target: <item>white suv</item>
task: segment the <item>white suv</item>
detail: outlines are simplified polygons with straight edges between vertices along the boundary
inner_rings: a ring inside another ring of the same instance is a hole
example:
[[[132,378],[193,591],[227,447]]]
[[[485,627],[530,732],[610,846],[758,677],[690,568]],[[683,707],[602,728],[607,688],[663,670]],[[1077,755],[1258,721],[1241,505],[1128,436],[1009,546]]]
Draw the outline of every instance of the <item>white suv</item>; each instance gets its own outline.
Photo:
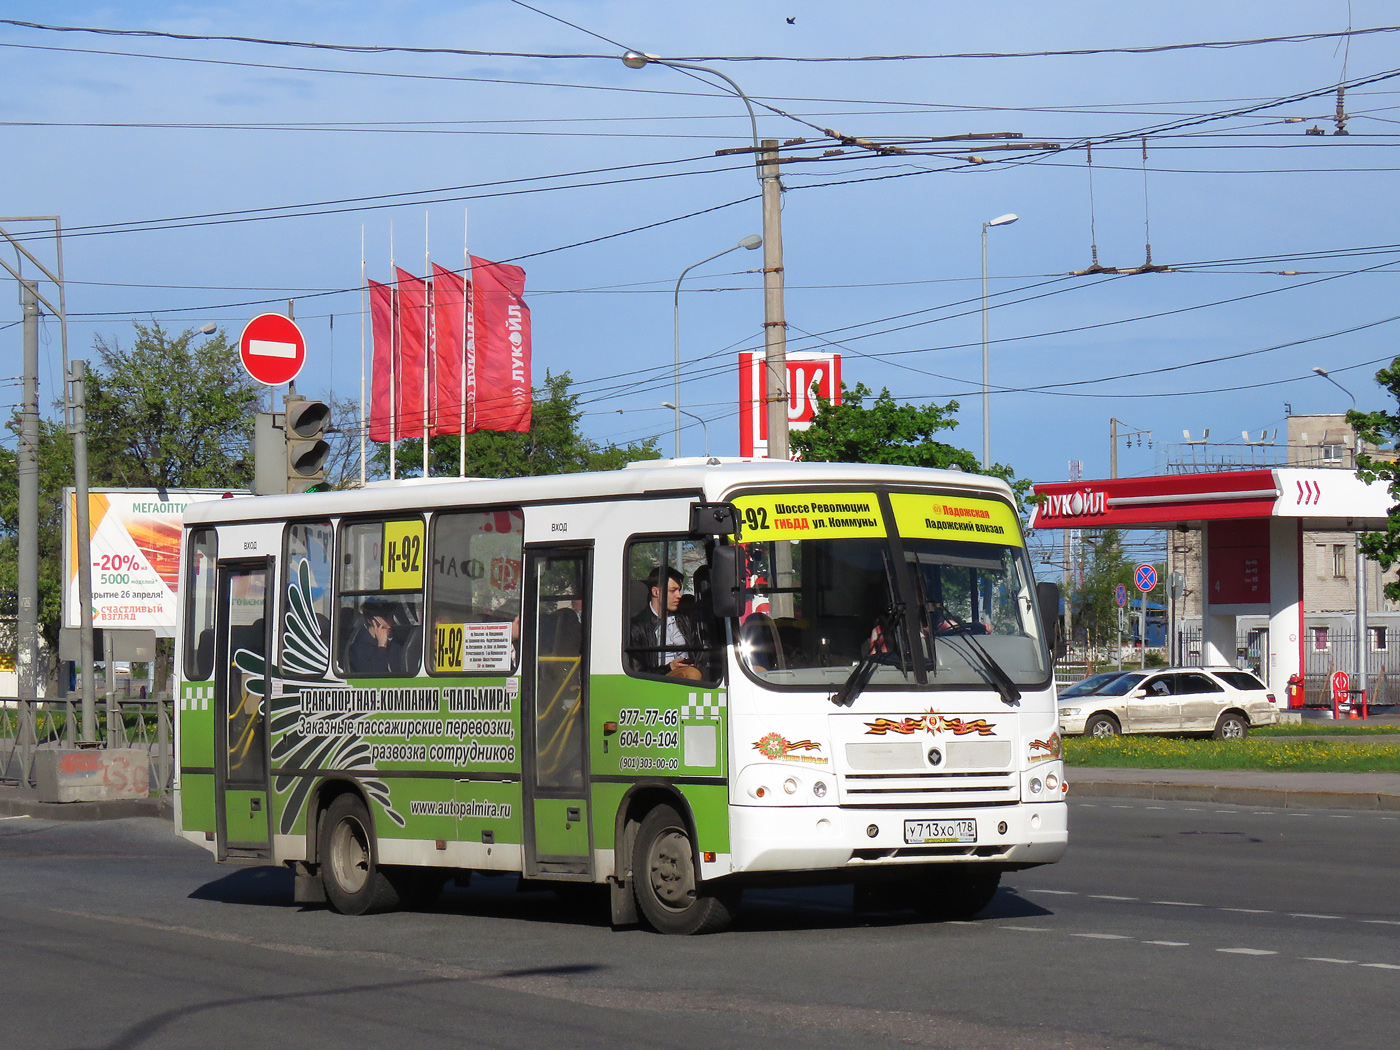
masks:
[[[1060,730],[1065,734],[1105,738],[1124,733],[1208,732],[1220,740],[1243,740],[1250,727],[1278,722],[1276,699],[1252,673],[1232,668],[1203,668],[1187,667],[1125,673],[1105,683],[1092,693],[1059,701]]]

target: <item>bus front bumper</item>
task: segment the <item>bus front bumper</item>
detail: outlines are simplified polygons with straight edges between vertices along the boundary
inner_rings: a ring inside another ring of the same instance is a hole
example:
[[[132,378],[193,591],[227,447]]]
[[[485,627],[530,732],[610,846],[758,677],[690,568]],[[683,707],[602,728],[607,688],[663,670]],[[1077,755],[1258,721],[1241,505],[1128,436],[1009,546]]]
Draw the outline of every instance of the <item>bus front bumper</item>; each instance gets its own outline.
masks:
[[[955,862],[978,862],[1020,867],[1059,861],[1067,847],[1067,807],[1063,801],[960,810],[882,809],[877,808],[736,806],[731,808],[731,873],[840,870],[856,871],[880,867]],[[906,821],[957,822],[975,820],[976,842],[930,845],[905,843]]]

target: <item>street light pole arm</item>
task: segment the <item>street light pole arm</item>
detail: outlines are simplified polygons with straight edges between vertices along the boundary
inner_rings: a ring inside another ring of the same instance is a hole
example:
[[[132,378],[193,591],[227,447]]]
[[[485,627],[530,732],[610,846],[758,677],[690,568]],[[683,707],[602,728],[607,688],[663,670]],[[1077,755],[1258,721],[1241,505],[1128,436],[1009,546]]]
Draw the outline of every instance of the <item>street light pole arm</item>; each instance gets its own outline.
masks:
[[[755,112],[749,98],[734,80],[719,70],[693,63],[672,60],[638,52],[628,52],[622,59],[631,68],[641,68],[646,64],[653,62],[670,67],[702,72],[720,79],[742,100],[750,118],[753,150],[757,164],[758,159],[759,143]]]
[[[692,270],[731,252],[736,250],[740,246],[736,245],[692,264],[682,271],[676,283],[674,293],[674,306],[678,311],[679,301],[679,292],[685,276]]]

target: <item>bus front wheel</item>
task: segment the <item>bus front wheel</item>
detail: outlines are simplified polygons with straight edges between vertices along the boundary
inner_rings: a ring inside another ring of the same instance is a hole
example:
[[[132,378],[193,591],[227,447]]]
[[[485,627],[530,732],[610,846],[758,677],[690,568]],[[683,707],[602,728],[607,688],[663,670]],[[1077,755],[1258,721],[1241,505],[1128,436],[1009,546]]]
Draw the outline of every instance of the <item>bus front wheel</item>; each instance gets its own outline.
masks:
[[[659,805],[646,814],[638,830],[635,843],[632,870],[635,895],[641,912],[656,931],[665,934],[700,934],[719,931],[728,926],[736,913],[740,895],[736,890],[703,883],[698,878],[693,847],[685,822],[674,808],[668,805]]]
[[[318,857],[327,900],[335,910],[344,914],[355,915],[392,909],[399,904],[399,895],[379,864],[369,814],[360,798],[350,792],[335,798],[325,813],[321,824]]]

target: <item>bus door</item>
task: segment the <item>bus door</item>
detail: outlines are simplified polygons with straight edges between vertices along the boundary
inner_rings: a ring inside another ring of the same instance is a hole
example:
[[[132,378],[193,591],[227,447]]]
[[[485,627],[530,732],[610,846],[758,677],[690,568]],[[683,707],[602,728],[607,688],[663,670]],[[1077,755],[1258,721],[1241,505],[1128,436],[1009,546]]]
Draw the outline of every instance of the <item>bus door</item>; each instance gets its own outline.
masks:
[[[565,874],[588,876],[591,872],[591,839],[588,812],[586,733],[588,720],[591,548],[574,547],[527,548],[522,702],[523,790],[526,875]]]
[[[218,859],[270,857],[270,832],[267,721],[267,658],[272,620],[272,561],[219,563],[217,576],[215,708],[215,777]]]

